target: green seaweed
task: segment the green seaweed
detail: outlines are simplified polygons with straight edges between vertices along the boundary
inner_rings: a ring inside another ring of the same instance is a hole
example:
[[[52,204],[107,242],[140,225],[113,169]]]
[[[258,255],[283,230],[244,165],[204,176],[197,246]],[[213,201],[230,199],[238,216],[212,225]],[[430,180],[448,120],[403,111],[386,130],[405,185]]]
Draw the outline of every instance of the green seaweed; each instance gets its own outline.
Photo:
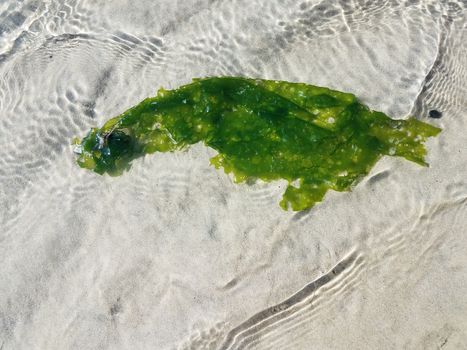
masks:
[[[358,101],[355,95],[301,83],[228,77],[194,79],[192,83],[173,90],[160,89],[155,97],[147,98],[137,105],[105,123],[101,128],[93,128],[78,144],[78,165],[101,174],[119,175],[129,168],[131,161],[146,154],[181,150],[200,141],[219,152],[210,161],[217,168],[223,167],[226,173],[232,173],[236,182],[240,183],[253,179],[270,180],[285,179],[289,183],[280,204],[283,209],[304,210],[321,201],[328,190],[347,191],[368,173],[377,160],[383,155],[400,156],[424,166],[426,151],[423,143],[427,138],[438,134],[440,129],[412,118],[405,120],[394,120],[380,112],[373,111]]]

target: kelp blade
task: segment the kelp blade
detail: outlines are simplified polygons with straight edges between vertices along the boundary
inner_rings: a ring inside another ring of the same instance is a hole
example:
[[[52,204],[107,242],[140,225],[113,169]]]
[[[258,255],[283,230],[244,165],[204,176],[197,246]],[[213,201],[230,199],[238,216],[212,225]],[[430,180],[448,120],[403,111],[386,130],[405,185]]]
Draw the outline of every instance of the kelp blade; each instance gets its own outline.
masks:
[[[382,155],[399,156],[425,166],[426,150],[424,144],[427,138],[438,134],[441,129],[412,118],[405,120],[394,120],[380,112],[373,111],[359,102],[354,95],[316,86],[300,83],[230,77],[213,78],[195,79],[192,83],[173,90],[159,90],[157,96],[145,99],[139,104],[105,123],[101,129],[93,128],[80,143],[80,153],[77,161],[80,166],[102,174],[119,175],[128,168],[133,160],[146,154],[181,150],[200,141],[219,152],[210,161],[217,168],[223,167],[225,172],[233,174],[236,182],[244,182],[250,179],[260,179],[266,181],[286,179],[289,183],[280,205],[285,209],[301,210],[310,208],[316,203],[321,201],[328,190],[348,191],[367,173]]]

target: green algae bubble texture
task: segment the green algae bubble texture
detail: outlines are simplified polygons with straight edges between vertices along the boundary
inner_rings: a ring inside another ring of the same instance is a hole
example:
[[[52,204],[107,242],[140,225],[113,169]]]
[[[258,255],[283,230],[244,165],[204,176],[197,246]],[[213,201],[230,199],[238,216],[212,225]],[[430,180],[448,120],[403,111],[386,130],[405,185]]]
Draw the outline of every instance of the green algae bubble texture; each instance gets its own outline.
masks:
[[[150,153],[182,150],[193,144],[201,142],[219,152],[210,162],[217,168],[223,167],[226,173],[232,173],[236,182],[240,183],[253,179],[268,181],[286,179],[289,184],[280,203],[282,209],[304,210],[321,201],[328,190],[347,191],[368,173],[377,160],[383,155],[400,156],[424,166],[426,151],[423,143],[427,138],[438,134],[440,129],[412,118],[405,120],[394,120],[380,112],[373,111],[358,101],[354,95],[307,84],[233,77],[215,77],[202,79],[194,79],[192,83],[173,90],[160,89],[155,97],[148,98],[122,114],[106,122],[102,128],[93,128],[78,144],[78,165],[101,174],[119,175],[129,167],[132,160]]]

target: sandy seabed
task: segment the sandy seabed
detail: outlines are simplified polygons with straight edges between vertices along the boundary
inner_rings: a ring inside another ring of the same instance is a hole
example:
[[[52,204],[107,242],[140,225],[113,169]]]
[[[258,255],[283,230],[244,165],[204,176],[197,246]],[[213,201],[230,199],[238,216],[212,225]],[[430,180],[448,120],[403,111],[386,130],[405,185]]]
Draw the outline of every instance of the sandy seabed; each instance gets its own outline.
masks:
[[[381,1],[201,0],[115,1],[67,0],[53,1],[0,1],[0,350],[15,349],[467,349],[467,1]],[[135,161],[131,170],[119,178],[100,176],[77,167],[70,143],[73,136],[79,136],[156,92],[159,87],[175,88],[197,77],[231,75],[305,82],[355,93],[364,103],[397,119],[413,116],[442,128],[442,134],[428,142],[428,169],[398,158],[383,158],[351,193],[329,192],[323,202],[307,212],[283,212],[278,204],[285,187],[283,182],[235,185],[230,177],[208,165],[214,151],[198,144],[185,152],[153,155]],[[430,109],[442,112],[441,119],[428,118]]]

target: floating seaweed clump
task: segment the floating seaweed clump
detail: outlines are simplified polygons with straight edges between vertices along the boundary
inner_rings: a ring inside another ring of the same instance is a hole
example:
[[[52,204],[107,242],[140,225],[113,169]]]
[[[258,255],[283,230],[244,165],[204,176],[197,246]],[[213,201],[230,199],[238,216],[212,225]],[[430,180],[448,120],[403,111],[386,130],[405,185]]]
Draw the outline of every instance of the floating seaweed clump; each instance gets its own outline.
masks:
[[[102,128],[93,128],[81,142],[76,140],[79,165],[101,174],[119,175],[130,166],[131,161],[146,154],[181,150],[200,141],[219,152],[210,162],[217,168],[223,167],[226,173],[232,173],[236,182],[241,183],[251,179],[260,179],[266,181],[285,179],[289,183],[280,205],[285,209],[301,210],[311,208],[315,203],[320,202],[328,190],[347,191],[368,173],[377,160],[384,155],[399,156],[425,166],[426,150],[423,143],[427,138],[438,134],[440,129],[412,118],[405,120],[393,120],[381,112],[373,111],[358,101],[354,95],[307,84],[231,77],[195,79],[192,83],[173,90],[160,89],[155,97],[148,98],[122,114],[106,122]]]

